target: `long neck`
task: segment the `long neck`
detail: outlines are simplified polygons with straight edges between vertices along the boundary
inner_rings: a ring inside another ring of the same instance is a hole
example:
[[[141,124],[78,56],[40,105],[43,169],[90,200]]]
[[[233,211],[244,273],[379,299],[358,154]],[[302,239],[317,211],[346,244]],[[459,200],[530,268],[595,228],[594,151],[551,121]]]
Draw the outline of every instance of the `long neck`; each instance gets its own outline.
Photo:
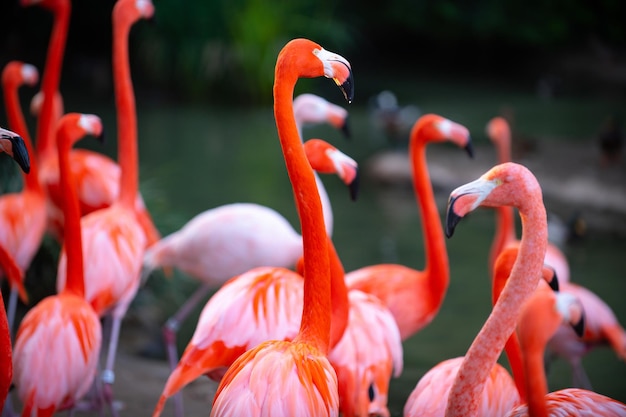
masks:
[[[526,400],[526,393],[522,354],[518,338],[516,332],[513,332],[507,340],[504,348],[510,366],[514,381],[521,399],[524,403]],[[497,267],[493,273],[492,294],[492,304],[495,305],[502,291],[506,284],[514,262],[517,256],[517,251],[506,252],[504,257],[498,261]]]
[[[71,145],[71,141],[63,138],[58,142],[58,152],[61,190],[63,194],[63,212],[65,221],[64,226],[64,239],[65,249],[67,256],[67,283],[63,291],[66,293],[72,293],[80,297],[84,297],[84,280],[82,246],[82,240],[80,222],[80,211],[77,193],[70,169],[69,157]]]
[[[329,237],[328,242],[328,247],[330,267],[331,290],[332,317],[330,331],[330,341],[329,345],[331,349],[340,341],[348,324],[349,312],[349,306],[348,289],[345,282],[345,271],[331,239]]]
[[[426,143],[418,139],[413,139],[410,144],[410,155],[413,172],[414,191],[422,218],[422,224],[425,254],[425,265],[424,272],[427,276],[427,281],[430,288],[429,295],[434,309],[438,309],[443,301],[449,282],[449,267],[448,258],[440,216],[436,203],[427,166],[426,151]]]
[[[529,411],[529,415],[536,417],[548,417],[548,413],[545,398],[545,396],[548,392],[548,387],[545,372],[543,354],[544,356],[544,350],[538,347],[533,346],[531,349],[527,349],[525,353],[524,370],[526,377],[526,388],[528,393],[527,402]]]
[[[6,106],[7,117],[10,128],[21,136],[23,139],[29,155],[31,156],[30,161],[30,174],[23,173],[24,187],[27,190],[42,192],[43,190],[38,179],[38,165],[37,160],[30,135],[21,108],[18,92],[18,86],[13,83],[4,86],[4,98]]]
[[[330,295],[329,264],[327,248],[327,238],[323,223],[322,208],[315,183],[315,179],[299,138],[292,108],[293,92],[297,78],[285,67],[278,63],[276,69],[274,92],[274,112],[278,133],[288,172],[292,186],[300,220],[303,240],[304,272],[305,277],[303,314],[300,331],[295,340],[312,344],[322,352],[327,353],[329,347],[330,331]]]
[[[130,72],[128,49],[128,38],[130,30],[130,23],[125,21],[114,22],[113,49],[113,70],[117,113],[118,131],[118,160],[121,170],[119,201],[129,207],[133,207],[138,188],[138,174],[137,169],[138,161],[137,128],[135,101]]]
[[[501,206],[495,208],[496,212],[496,225],[494,237],[490,250],[489,257],[489,270],[493,274],[493,266],[500,252],[510,243],[517,239],[515,225],[514,208],[510,206]],[[499,164],[511,161],[511,152],[510,137],[495,141],[497,156]]]
[[[514,331],[522,304],[532,293],[537,286],[541,276],[547,241],[546,213],[542,203],[536,199],[530,199],[531,209],[520,208],[523,231],[518,256],[508,281],[489,317],[467,352],[450,392],[445,416],[471,417],[477,415],[481,395],[488,377],[502,350],[506,341]]]
[[[501,251],[510,243],[517,239],[516,235],[514,213],[514,208],[509,206],[495,207],[496,213],[496,225],[494,237],[490,250],[489,257],[489,268],[492,273],[493,271],[494,264]]]
[[[54,100],[59,87],[62,62],[67,36],[70,16],[71,6],[69,1],[62,1],[53,12],[54,14],[54,22],[50,40],[45,69],[42,80],[42,89],[44,96],[37,129],[37,153],[40,158],[54,157],[55,147],[55,132],[56,130],[54,112]]]

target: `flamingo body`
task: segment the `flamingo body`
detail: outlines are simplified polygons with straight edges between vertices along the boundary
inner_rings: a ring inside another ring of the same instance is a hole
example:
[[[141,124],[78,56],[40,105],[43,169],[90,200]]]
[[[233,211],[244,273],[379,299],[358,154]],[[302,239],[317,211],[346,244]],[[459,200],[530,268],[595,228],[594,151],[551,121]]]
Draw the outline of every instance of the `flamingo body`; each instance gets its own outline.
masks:
[[[458,357],[443,361],[426,373],[421,379],[410,395],[405,405],[404,416],[444,416],[450,390],[465,357]],[[475,400],[478,404],[478,416],[501,416],[505,414],[520,402],[518,391],[508,371],[499,364],[495,364],[491,369],[481,393]]]
[[[145,235],[137,223],[134,212],[119,204],[115,204],[104,210],[96,211],[81,218],[81,224],[83,244],[83,254],[85,261],[85,298],[91,304],[98,315],[103,316],[117,306],[123,309],[127,308],[137,291],[140,283],[141,262],[146,240]],[[62,291],[66,284],[66,268],[67,258],[64,250],[62,250],[58,268],[57,291]]]
[[[180,230],[165,237],[147,250],[143,261],[146,268],[153,269],[157,266],[174,266],[205,283],[217,286],[234,276],[258,266],[266,265],[270,266],[291,267],[302,254],[302,238],[281,214],[268,207],[251,203],[236,203],[226,205],[200,213],[192,219]]]
[[[391,375],[398,377],[402,371],[403,363],[401,337],[393,316],[384,303],[371,295],[355,289],[348,292],[350,306],[349,321],[342,338],[330,351],[328,357],[337,375],[339,391],[340,411],[344,416],[366,416],[373,415],[389,417],[387,403],[390,379]]]
[[[276,416],[311,417],[338,416],[339,402],[337,388],[337,378],[334,370],[324,354],[311,345],[272,340],[265,342],[246,352],[237,359],[226,374],[216,394],[225,399],[215,402],[210,415],[253,415],[256,409],[263,408],[263,412],[256,415]],[[277,383],[267,383],[273,380]]]
[[[31,410],[36,410],[36,415],[47,415],[47,410],[55,410],[65,406],[71,406],[88,391],[95,377],[101,342],[101,327],[99,319],[90,306],[82,298],[72,294],[62,294],[58,296],[47,297],[28,312],[21,323],[14,349],[14,382],[18,389],[19,396],[24,405],[23,416],[31,416]],[[45,380],[45,388],[41,385]]]

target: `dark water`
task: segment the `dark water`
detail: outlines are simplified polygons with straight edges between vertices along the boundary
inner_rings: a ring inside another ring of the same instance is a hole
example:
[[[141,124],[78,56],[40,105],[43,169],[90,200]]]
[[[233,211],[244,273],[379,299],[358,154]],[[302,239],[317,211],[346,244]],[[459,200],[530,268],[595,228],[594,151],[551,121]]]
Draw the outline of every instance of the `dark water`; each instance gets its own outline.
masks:
[[[282,213],[297,227],[297,220],[290,188],[278,142],[271,108],[240,110],[174,105],[138,97],[140,144],[140,184],[142,193],[160,231],[165,235],[176,230],[197,213],[227,203],[248,201],[270,206]],[[473,214],[458,227],[453,239],[447,241],[451,268],[451,283],[441,311],[429,327],[405,342],[403,375],[392,382],[390,396],[391,415],[401,415],[404,402],[423,373],[440,361],[464,353],[490,311],[490,292],[486,258],[493,231],[493,213],[481,211]],[[364,178],[358,202],[351,201],[347,190],[335,177],[326,177],[325,183],[333,205],[335,218],[334,241],[347,271],[366,265],[384,262],[395,262],[422,269],[424,263],[421,225],[412,191],[407,189],[382,190]],[[485,90],[478,84],[458,92],[452,84],[439,85],[439,90],[427,83],[409,93],[424,112],[436,112],[467,125],[477,142],[487,143],[483,131],[486,121],[498,113],[504,104],[514,106],[518,120],[533,121],[521,125],[522,129],[558,138],[569,137],[583,141],[592,135],[603,115],[614,107],[612,101],[571,99],[566,102],[539,102],[533,95],[500,89]],[[572,280],[587,286],[611,305],[621,323],[626,323],[626,277],[624,273],[626,242],[615,236],[594,234],[566,250],[571,262]],[[387,144],[367,119],[366,98],[361,102],[350,107],[353,138],[348,142],[328,126],[305,129],[305,138],[322,137],[362,163]],[[601,348],[589,354],[584,363],[595,390],[626,402],[626,366],[607,348]],[[179,272],[170,281],[157,272],[152,277],[145,290],[160,303],[163,319],[173,312],[196,286],[195,282]],[[115,118],[109,103],[92,103],[82,99],[67,102],[66,110],[98,113],[103,118],[110,140],[103,149],[85,140],[82,145],[115,155]],[[571,376],[563,362],[555,362],[550,371],[550,389],[567,387]],[[180,333],[180,346],[184,347],[191,334],[199,308]],[[441,190],[438,196],[442,213],[449,190]],[[340,93],[331,90],[324,96],[340,104]],[[137,303],[146,297],[140,294]]]

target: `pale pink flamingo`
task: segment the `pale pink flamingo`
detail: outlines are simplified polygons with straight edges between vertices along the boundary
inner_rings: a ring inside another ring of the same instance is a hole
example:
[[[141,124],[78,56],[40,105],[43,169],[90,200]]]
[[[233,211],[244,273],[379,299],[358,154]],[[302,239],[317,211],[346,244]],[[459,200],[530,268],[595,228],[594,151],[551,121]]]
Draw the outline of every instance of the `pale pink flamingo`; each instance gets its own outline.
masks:
[[[576,388],[570,388],[548,393],[548,385],[544,370],[544,351],[549,340],[560,327],[567,324],[577,335],[582,335],[586,322],[585,310],[580,300],[570,293],[555,293],[547,291],[538,291],[525,304],[519,321],[517,333],[523,351],[524,369],[528,399],[527,403],[517,407],[506,415],[513,417],[532,416],[536,417],[561,416],[608,416],[617,417],[626,416],[626,404],[592,391]]]
[[[0,410],[3,410],[12,380],[13,374],[11,328],[8,321],[6,313],[4,308],[0,308]],[[0,128],[0,152],[6,153],[17,161],[22,169],[27,172],[29,171],[30,161],[28,152],[22,138],[14,132]],[[9,252],[0,244],[0,269],[11,284],[19,288],[23,282],[23,272],[17,264]],[[4,300],[0,292],[0,305],[4,307]],[[20,291],[24,291],[23,286]]]
[[[620,323],[609,305],[596,294],[587,288],[574,283],[564,283],[561,287],[561,291],[576,296],[582,304],[586,314],[585,319],[585,331],[582,337],[578,337],[565,325],[559,327],[548,343],[547,350],[550,358],[557,356],[563,358],[569,365],[572,371],[572,383],[574,387],[592,390],[592,385],[585,371],[582,361],[583,357],[594,349],[603,346],[611,347],[619,359],[626,361],[626,331]]]
[[[60,408],[72,408],[87,391],[95,377],[101,344],[101,327],[99,319],[92,307],[84,299],[83,263],[78,201],[69,170],[69,152],[72,144],[85,135],[101,136],[102,124],[98,116],[73,113],[64,116],[58,124],[58,149],[64,197],[65,237],[64,247],[67,254],[67,285],[59,294],[47,297],[41,301],[28,312],[20,324],[15,341],[13,362],[14,372],[14,382],[18,395],[24,405],[22,417],[51,416]]]
[[[284,217],[272,208],[252,203],[232,203],[213,208],[197,214],[177,231],[163,238],[146,250],[143,261],[144,277],[157,268],[176,268],[201,282],[201,285],[164,325],[163,332],[169,363],[173,371],[179,356],[176,349],[176,334],[181,325],[196,306],[213,289],[220,286],[227,280],[257,266],[274,266],[293,268],[302,254],[302,237]],[[307,157],[315,172],[337,174],[350,189],[352,198],[356,198],[358,183],[358,169],[355,161],[326,142],[319,139],[311,139],[304,144]],[[347,125],[347,111],[313,94],[303,94],[294,99],[294,107],[297,111],[296,122],[299,130],[306,124],[328,123],[339,128]],[[318,175],[314,173],[322,204],[327,234],[332,235],[333,215],[329,197]]]
[[[112,399],[112,385],[114,381],[114,366],[121,322],[139,287],[141,275],[141,265],[145,247],[146,237],[140,225],[135,212],[135,203],[138,191],[138,164],[136,111],[128,58],[128,38],[131,26],[141,18],[152,18],[154,11],[154,7],[150,0],[118,0],[113,9],[113,66],[118,128],[118,159],[121,167],[120,192],[117,200],[110,206],[85,215],[81,220],[83,247],[83,255],[85,259],[85,297],[99,316],[110,315],[112,319],[109,344],[105,367],[102,373],[104,395],[107,402]],[[65,286],[66,254],[62,251],[60,256],[57,285],[57,291],[62,291]]]
[[[293,341],[266,341],[241,355],[230,367],[222,379],[214,398],[211,416],[255,415],[292,416],[337,416],[339,412],[337,377],[327,357],[330,339],[331,306],[328,250],[322,210],[312,169],[308,163],[300,140],[292,109],[294,87],[299,78],[325,76],[334,80],[337,85],[341,86],[348,101],[352,101],[353,85],[352,74],[349,63],[342,57],[326,50],[317,44],[306,39],[295,39],[286,44],[279,54],[275,69],[274,96],[274,111],[279,137],[298,210],[302,230],[304,265],[304,300],[301,327]]]
[[[35,97],[42,97],[31,104],[35,111],[39,106],[36,101],[41,101],[38,124],[37,141],[37,154],[40,165],[39,179],[48,195],[48,228],[58,239],[62,238],[63,224],[61,198],[62,192],[59,187],[59,173],[53,132],[55,124],[63,110],[63,102],[58,88],[60,79],[62,63],[70,18],[71,6],[70,0],[22,0],[22,5],[28,6],[37,4],[52,11],[54,21],[45,68],[42,79],[42,91]],[[84,149],[74,149],[71,154],[72,173],[77,179],[78,192],[82,215],[111,205],[118,198],[121,172],[118,164],[110,158],[100,153]],[[139,193],[135,202],[138,219],[146,235],[146,246],[150,245],[158,240],[160,236]]]
[[[490,250],[489,259],[489,266],[492,272],[494,263],[499,253],[508,245],[519,245],[515,228],[514,211],[513,207],[496,207],[496,230]],[[502,117],[494,117],[489,122],[486,129],[489,137],[496,149],[498,157],[497,163],[511,162],[511,132],[510,127],[506,119]],[[560,283],[565,283],[570,281],[570,269],[568,260],[564,253],[557,246],[549,242],[546,252],[545,263],[555,269],[556,274]]]
[[[411,134],[409,154],[413,171],[414,192],[422,218],[425,255],[425,265],[423,271],[396,264],[381,264],[364,267],[346,274],[346,282],[349,288],[361,290],[374,295],[385,303],[395,317],[403,340],[405,340],[429,324],[438,312],[444,299],[449,282],[449,270],[448,257],[439,212],[437,207],[427,166],[426,147],[428,143],[449,141],[467,150],[471,156],[472,151],[469,132],[464,126],[436,114],[428,114],[419,118],[414,125]]]
[[[542,275],[543,261],[547,244],[547,220],[540,187],[534,175],[521,164],[505,163],[494,167],[476,180],[459,187],[450,194],[446,219],[446,234],[450,237],[460,219],[478,207],[495,207],[507,204],[516,207],[522,220],[522,236],[518,255],[508,281],[490,315],[464,357],[448,360],[446,369],[438,372],[438,365],[422,378],[406,403],[404,416],[435,415],[474,417],[480,415],[491,416],[502,415],[520,402],[517,389],[511,377],[497,362],[508,338],[515,329],[522,305],[534,292]]]
[[[46,199],[44,191],[38,180],[39,171],[37,158],[33,156],[30,162],[30,174],[23,174],[24,187],[22,191],[0,196],[0,243],[12,256],[23,271],[27,270],[40,247],[46,231]],[[2,82],[8,120],[10,127],[21,136],[30,155],[35,155],[30,136],[20,106],[18,90],[21,85],[25,84],[33,86],[38,81],[38,74],[34,66],[11,60],[2,70]],[[12,285],[7,310],[9,325],[13,331],[18,294],[25,304],[28,298],[23,290],[23,282],[19,286]],[[18,291],[21,286],[22,292]]]

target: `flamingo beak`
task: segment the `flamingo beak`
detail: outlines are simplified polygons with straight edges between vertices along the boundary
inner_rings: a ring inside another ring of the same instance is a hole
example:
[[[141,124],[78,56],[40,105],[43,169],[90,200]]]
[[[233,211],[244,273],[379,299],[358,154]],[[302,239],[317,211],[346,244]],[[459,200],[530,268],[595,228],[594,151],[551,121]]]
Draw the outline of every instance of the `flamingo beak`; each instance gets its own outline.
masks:
[[[358,194],[360,186],[360,179],[359,170],[360,169],[356,168],[356,175],[352,182],[349,184],[350,196],[353,201],[356,201]]]
[[[352,103],[354,96],[354,84],[353,73],[350,67],[346,64],[340,61],[340,62],[347,67],[349,71],[349,75],[347,79],[343,83],[339,85],[339,87],[343,93],[345,98],[349,104]]]
[[[347,139],[350,139],[351,137],[351,132],[349,126],[348,119],[347,115],[341,128],[341,130],[342,132]]]
[[[473,146],[471,141],[469,141],[465,147],[465,149],[470,158],[474,158],[474,151]]]
[[[456,201],[461,195],[455,197],[451,197],[448,203],[448,207],[446,215],[445,233],[448,238],[452,237],[455,229],[457,225],[463,217],[458,215],[454,210],[454,205]]]
[[[30,173],[30,160],[28,152],[25,144],[23,140],[20,136],[9,136],[8,138],[12,144],[13,152],[13,158],[20,167],[25,173]]]
[[[572,324],[572,327],[576,333],[581,338],[584,334],[585,325],[584,314],[582,314],[578,322],[574,324]]]

